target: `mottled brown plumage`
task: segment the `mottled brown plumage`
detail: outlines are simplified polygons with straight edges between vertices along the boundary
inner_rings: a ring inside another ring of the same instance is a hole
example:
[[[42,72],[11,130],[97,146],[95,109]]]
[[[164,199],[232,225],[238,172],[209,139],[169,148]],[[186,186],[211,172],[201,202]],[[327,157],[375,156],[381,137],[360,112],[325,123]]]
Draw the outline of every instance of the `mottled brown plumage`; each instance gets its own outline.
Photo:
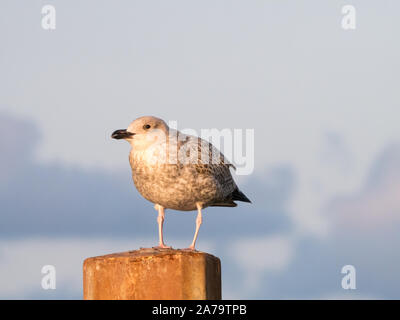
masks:
[[[165,246],[162,241],[162,222],[164,218],[164,208],[184,211],[199,210],[198,228],[201,221],[201,209],[210,206],[226,206],[231,207],[236,206],[235,200],[250,202],[248,198],[239,190],[231,175],[230,169],[235,167],[226,160],[223,154],[210,143],[200,138],[183,134],[178,131],[169,128],[163,120],[153,117],[141,117],[132,122],[127,130],[118,130],[114,132],[113,137],[126,139],[132,146],[129,159],[132,170],[132,175],[135,186],[142,196],[155,204],[161,217],[160,246]],[[198,230],[196,227],[196,236],[191,246],[193,250]]]

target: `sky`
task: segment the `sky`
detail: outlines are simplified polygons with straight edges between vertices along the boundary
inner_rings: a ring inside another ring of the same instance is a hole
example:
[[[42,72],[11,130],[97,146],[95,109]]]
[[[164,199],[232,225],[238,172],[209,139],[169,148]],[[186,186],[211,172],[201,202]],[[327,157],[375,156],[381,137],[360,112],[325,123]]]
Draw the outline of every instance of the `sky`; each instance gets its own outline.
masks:
[[[240,203],[237,208],[206,208],[197,247],[220,257],[222,265],[223,299],[400,299],[399,253],[400,197],[399,55],[400,5],[397,1],[265,1],[182,1],[118,1],[4,0],[0,4],[0,219],[0,299],[82,299],[82,262],[87,257],[155,245],[157,241],[156,212],[151,204],[142,198],[133,186],[128,159],[129,144],[109,138],[114,129],[126,128],[133,119],[145,115],[154,115],[177,123],[178,129],[229,129],[254,130],[254,170],[251,174],[234,176],[241,190],[252,200],[252,204]],[[194,233],[195,213],[167,210],[165,226],[165,242],[175,247],[188,247]],[[57,289],[43,291],[41,267],[50,264],[57,269]],[[344,290],[341,285],[344,265],[354,265],[357,277],[357,289]],[[56,30],[42,29],[42,6],[52,4],[56,10]],[[356,11],[356,29],[342,29],[343,5],[353,5]]]

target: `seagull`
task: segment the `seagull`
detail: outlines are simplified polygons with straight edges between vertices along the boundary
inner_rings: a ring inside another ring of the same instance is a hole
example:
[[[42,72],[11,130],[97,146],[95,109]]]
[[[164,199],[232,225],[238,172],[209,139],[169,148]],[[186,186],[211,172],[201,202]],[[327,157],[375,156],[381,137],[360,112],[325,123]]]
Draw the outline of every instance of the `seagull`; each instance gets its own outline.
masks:
[[[230,168],[236,169],[224,156],[221,152],[210,143],[198,137],[187,135],[169,127],[162,119],[152,116],[143,116],[133,121],[127,128],[114,131],[111,136],[114,139],[123,139],[130,143],[131,147],[129,158],[134,185],[143,197],[154,204],[154,208],[158,211],[157,219],[159,235],[159,245],[153,248],[159,249],[164,248],[171,249],[163,241],[163,226],[166,209],[185,211],[197,210],[196,227],[192,243],[186,250],[194,251],[199,230],[202,223],[202,209],[210,206],[237,207],[236,201],[251,202],[238,188],[231,175]]]

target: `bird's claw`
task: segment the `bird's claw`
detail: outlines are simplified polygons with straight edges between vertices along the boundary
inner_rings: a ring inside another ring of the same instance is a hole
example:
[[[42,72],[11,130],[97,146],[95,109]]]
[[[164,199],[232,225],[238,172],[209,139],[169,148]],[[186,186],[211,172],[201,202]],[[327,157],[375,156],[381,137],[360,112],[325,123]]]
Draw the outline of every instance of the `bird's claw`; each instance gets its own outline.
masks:
[[[164,244],[161,244],[159,245],[151,248],[156,249],[172,249],[172,247],[170,246],[168,246]]]
[[[195,249],[196,248],[191,246],[183,249],[181,250],[185,251],[192,251],[190,252],[198,251]]]

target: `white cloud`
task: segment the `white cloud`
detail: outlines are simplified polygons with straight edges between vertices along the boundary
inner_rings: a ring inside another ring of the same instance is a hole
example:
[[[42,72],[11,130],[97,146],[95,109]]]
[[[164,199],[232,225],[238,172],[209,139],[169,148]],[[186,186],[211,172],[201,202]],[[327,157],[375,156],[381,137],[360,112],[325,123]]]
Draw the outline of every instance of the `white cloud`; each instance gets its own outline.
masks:
[[[334,222],[342,227],[346,227],[367,230],[378,230],[382,227],[389,227],[400,223],[400,144],[392,144],[387,147],[378,158],[369,173],[369,177],[363,187],[357,192],[351,193],[344,197],[336,199],[331,205],[331,210]]]
[[[255,290],[260,282],[262,276],[269,272],[283,272],[290,263],[294,255],[294,241],[290,236],[278,235],[272,236],[243,238],[233,243],[230,253],[234,260],[245,272],[245,289],[250,290]]]
[[[235,242],[233,246],[232,253],[239,265],[247,269],[258,271],[262,270],[267,271],[280,271],[288,265],[293,255],[293,243],[289,237],[279,235],[277,236],[270,236],[254,238],[244,238]]]

